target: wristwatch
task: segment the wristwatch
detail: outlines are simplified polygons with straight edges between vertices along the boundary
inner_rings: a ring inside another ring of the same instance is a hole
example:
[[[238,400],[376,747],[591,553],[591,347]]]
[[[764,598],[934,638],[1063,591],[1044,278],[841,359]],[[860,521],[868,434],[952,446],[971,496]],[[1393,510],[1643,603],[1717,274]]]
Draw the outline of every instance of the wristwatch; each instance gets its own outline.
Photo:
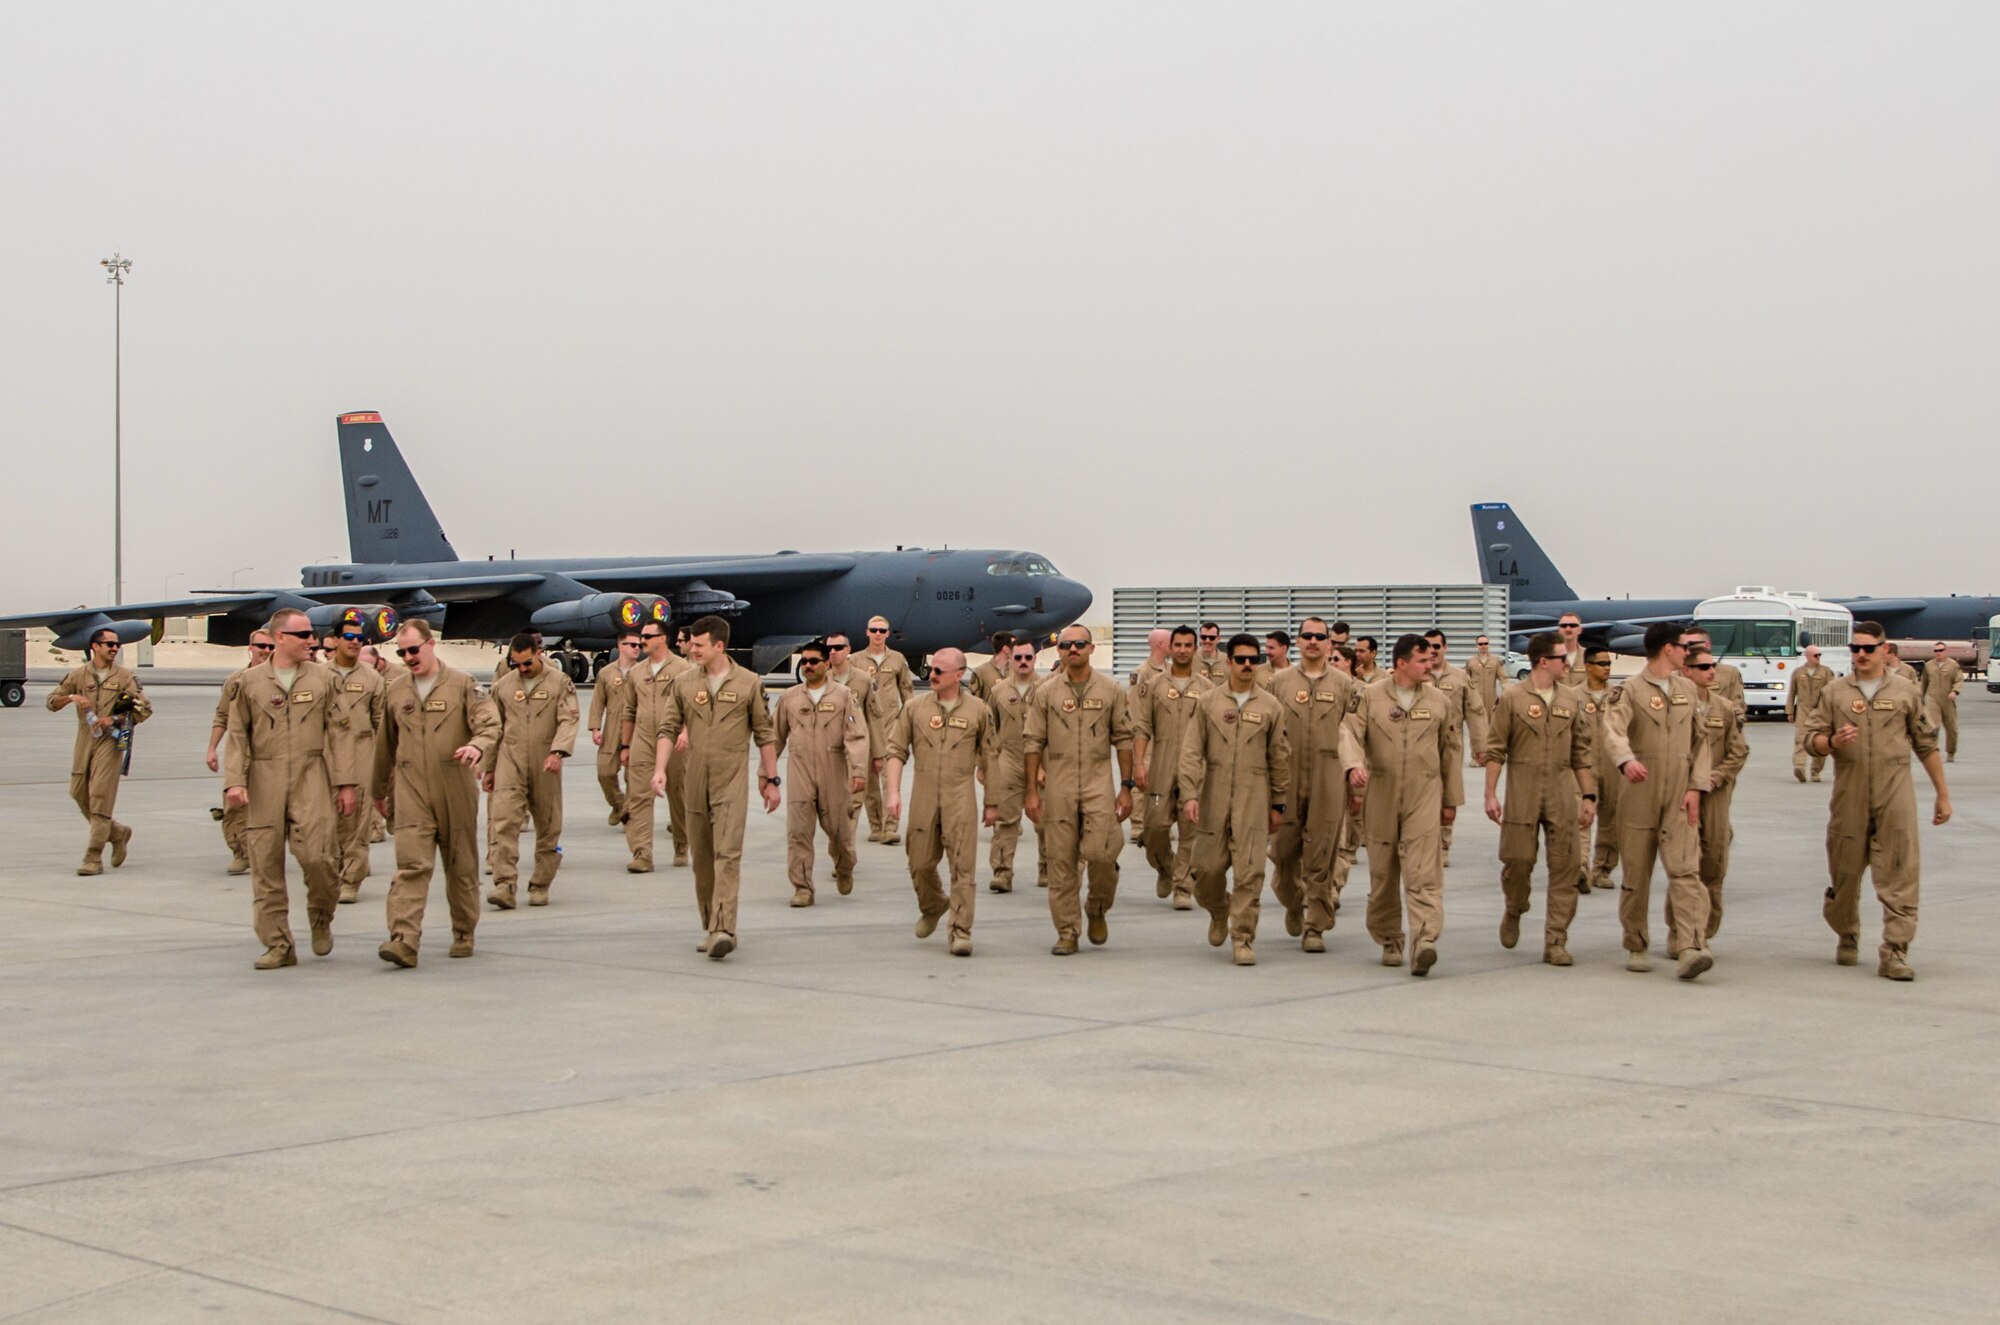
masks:
[[[1121,780],[1121,787],[1128,789],[1136,789],[1136,783],[1134,779],[1126,778]]]
[[[1286,807],[1284,803],[1273,803],[1270,808],[1274,812],[1281,814],[1285,812]]]
[[[781,786],[782,782],[781,777],[774,775],[766,777],[760,774],[760,784],[776,787]]]
[[[1599,799],[1596,793],[1586,793],[1582,795],[1582,799],[1588,801],[1595,802]]]

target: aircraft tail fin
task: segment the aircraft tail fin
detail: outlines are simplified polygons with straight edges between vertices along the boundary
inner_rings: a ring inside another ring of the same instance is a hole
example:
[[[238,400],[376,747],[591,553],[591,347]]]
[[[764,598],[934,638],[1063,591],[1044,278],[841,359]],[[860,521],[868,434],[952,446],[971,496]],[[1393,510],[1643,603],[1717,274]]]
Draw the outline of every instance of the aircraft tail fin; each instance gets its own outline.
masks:
[[[1514,602],[1574,600],[1577,594],[1507,503],[1476,503],[1470,508],[1482,583],[1509,585]]]
[[[338,415],[338,439],[352,561],[357,564],[374,564],[455,561],[459,559],[378,411],[361,411]]]

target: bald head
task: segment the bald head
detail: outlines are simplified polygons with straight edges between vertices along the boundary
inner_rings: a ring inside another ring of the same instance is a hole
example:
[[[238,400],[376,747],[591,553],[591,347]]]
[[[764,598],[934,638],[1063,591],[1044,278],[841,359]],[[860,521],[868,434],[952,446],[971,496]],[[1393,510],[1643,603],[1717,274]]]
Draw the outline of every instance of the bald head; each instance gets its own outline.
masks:
[[[1156,667],[1163,666],[1168,655],[1172,633],[1169,628],[1158,627],[1149,632],[1147,641],[1150,661]]]
[[[938,651],[931,657],[931,687],[933,695],[941,701],[951,701],[959,696],[967,661],[962,650],[948,647]]]

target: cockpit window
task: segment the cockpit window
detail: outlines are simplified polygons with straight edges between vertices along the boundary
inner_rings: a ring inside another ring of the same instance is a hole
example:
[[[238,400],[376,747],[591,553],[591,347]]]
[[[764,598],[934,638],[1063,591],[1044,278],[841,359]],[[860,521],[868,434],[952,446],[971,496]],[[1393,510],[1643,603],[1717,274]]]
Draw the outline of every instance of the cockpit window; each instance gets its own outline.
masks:
[[[996,560],[989,563],[986,569],[987,574],[996,576],[1021,575],[1026,574],[1026,570],[1022,562],[1011,560]]]
[[[1050,563],[1040,557],[1033,557],[1026,560],[1026,574],[1033,576],[1053,576],[1058,573]]]

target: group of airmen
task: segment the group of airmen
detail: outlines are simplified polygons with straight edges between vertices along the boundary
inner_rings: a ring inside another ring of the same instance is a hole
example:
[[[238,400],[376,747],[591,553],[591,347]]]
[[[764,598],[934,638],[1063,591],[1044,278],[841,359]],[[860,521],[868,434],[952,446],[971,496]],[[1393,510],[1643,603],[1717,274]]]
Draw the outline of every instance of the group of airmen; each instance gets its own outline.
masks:
[[[563,766],[587,730],[611,826],[623,831],[633,874],[653,871],[656,805],[666,800],[674,866],[693,865],[701,951],[719,961],[737,949],[741,863],[752,773],[766,814],[785,806],[791,906],[814,906],[816,838],[824,835],[836,891],[852,891],[862,815],[870,842],[905,847],[923,939],[945,926],[951,955],[971,956],[979,829],[990,828],[989,890],[1012,892],[1023,818],[1036,827],[1038,886],[1047,889],[1057,957],[1105,943],[1128,831],[1173,909],[1206,911],[1208,943],[1253,966],[1266,877],[1303,952],[1324,953],[1358,854],[1369,859],[1365,926],[1385,965],[1429,975],[1444,926],[1443,880],[1467,768],[1483,771],[1483,810],[1500,828],[1501,945],[1517,946],[1539,855],[1547,853],[1543,961],[1569,967],[1568,933],[1580,899],[1621,872],[1619,912],[1627,970],[1650,971],[1652,876],[1664,873],[1666,954],[1688,981],[1712,969],[1728,871],[1733,792],[1748,756],[1743,683],[1698,627],[1650,625],[1640,672],[1616,684],[1609,650],[1584,647],[1575,617],[1527,641],[1528,673],[1512,684],[1484,635],[1462,669],[1447,661],[1444,631],[1400,635],[1383,666],[1375,639],[1311,616],[1291,632],[1229,635],[1214,622],[1151,631],[1148,657],[1122,684],[1094,668],[1091,632],[1075,625],[1057,635],[1054,672],[1039,673],[1036,641],[995,635],[990,659],[971,671],[960,649],[938,651],[921,691],[884,618],[871,618],[862,649],[836,631],[798,650],[798,682],[769,703],[761,678],[730,658],[728,621],[706,616],[680,631],[655,621],[620,635],[583,717],[575,686],[529,633],[512,639],[489,688],[441,661],[427,621],[400,626],[394,671],[353,624],[321,639],[303,612],[281,611],[251,639],[249,664],[224,682],[206,757],[224,783],[223,830],[233,873],[250,873],[259,970],[296,965],[283,857],[288,847],[303,872],[312,951],[330,954],[336,906],[357,900],[384,824],[395,845],[382,961],[416,967],[432,875],[442,864],[456,958],[472,957],[480,909],[479,791],[487,792],[489,907],[517,907],[521,834],[536,834],[525,901],[546,906],[562,860]],[[1874,622],[1855,623],[1852,675],[1835,678],[1811,648],[1788,693],[1797,779],[1817,781],[1833,762],[1825,915],[1842,966],[1858,963],[1861,875],[1869,872],[1884,915],[1878,974],[1908,981],[1920,881],[1913,756],[1935,788],[1934,825],[1952,815],[1943,764],[1955,754],[1957,670],[1940,656],[1919,682]],[[46,700],[78,711],[71,793],[91,826],[80,875],[124,864],[133,831],[112,816],[129,733],[152,709],[108,630]]]

